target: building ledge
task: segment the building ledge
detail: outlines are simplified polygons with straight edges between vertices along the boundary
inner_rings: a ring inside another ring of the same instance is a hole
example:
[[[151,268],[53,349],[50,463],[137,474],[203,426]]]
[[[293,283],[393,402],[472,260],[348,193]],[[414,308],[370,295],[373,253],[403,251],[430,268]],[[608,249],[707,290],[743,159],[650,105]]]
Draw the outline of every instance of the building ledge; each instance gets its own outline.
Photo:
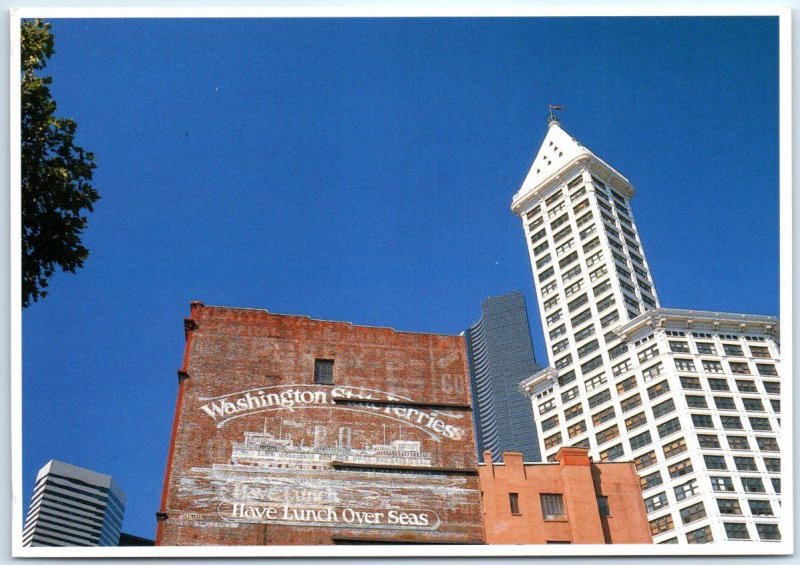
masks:
[[[547,384],[556,384],[559,371],[552,367],[547,367],[520,382],[518,386],[519,393],[529,397],[534,395],[544,388],[542,385]]]
[[[775,336],[779,340],[780,328],[780,323],[778,318],[770,316],[719,312],[685,309],[658,308],[646,311],[613,331],[624,340],[628,338],[637,331],[645,327],[659,328],[664,327],[669,323],[681,323],[687,330],[691,330],[693,325],[710,326],[715,328],[722,326],[719,331],[762,333]],[[738,329],[730,329],[733,325]]]

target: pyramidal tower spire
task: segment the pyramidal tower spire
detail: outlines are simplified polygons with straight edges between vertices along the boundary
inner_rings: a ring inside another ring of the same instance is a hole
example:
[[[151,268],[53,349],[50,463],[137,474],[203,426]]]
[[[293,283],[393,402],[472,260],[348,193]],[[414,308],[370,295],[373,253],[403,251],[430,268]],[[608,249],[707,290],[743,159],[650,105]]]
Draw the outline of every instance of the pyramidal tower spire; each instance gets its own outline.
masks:
[[[546,136],[522,185],[512,202],[512,209],[522,220],[526,235],[550,364],[559,370],[587,357],[587,353],[613,341],[611,330],[646,311],[658,307],[658,300],[631,211],[629,202],[635,191],[629,181],[564,130],[552,111],[559,107],[551,105]],[[603,355],[596,361],[602,366]]]

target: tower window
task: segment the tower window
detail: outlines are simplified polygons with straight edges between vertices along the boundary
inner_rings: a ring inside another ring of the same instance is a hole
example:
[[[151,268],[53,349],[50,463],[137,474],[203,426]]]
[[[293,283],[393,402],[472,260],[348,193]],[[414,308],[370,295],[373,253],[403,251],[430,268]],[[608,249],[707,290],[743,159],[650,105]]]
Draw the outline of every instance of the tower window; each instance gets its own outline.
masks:
[[[315,384],[333,384],[333,368],[334,362],[333,360],[319,359],[315,359],[314,380]]]

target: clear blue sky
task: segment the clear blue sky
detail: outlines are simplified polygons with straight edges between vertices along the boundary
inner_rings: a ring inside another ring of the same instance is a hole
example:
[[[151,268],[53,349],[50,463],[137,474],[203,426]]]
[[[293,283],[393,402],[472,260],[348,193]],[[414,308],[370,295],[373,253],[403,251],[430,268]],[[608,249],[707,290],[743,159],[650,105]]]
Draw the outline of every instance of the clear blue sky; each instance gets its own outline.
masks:
[[[98,158],[95,184],[101,195],[83,239],[91,254],[83,270],[53,278],[49,296],[23,313],[23,497],[27,507],[35,473],[51,457],[114,475],[128,497],[124,531],[153,538],[184,343],[183,322],[192,300],[414,331],[459,333],[478,318],[482,299],[516,289],[527,295],[537,358],[546,361],[523,230],[509,207],[546,132],[547,103],[563,104],[562,127],[631,180],[638,191],[631,204],[662,306],[778,315],[778,18],[625,18],[373,20],[54,20],[56,53],[48,67],[60,113],[79,121],[78,141]]]

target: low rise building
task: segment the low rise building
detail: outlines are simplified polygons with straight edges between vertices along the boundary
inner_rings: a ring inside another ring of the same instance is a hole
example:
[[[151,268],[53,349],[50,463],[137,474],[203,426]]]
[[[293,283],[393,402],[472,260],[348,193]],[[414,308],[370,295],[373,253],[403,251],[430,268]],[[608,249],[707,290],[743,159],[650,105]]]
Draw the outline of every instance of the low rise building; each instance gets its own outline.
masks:
[[[525,463],[521,453],[504,452],[501,463],[493,462],[489,451],[484,454],[485,462],[479,466],[479,473],[487,544],[640,544],[653,543],[634,463],[591,463],[586,449],[564,447],[557,452],[556,463]]]

